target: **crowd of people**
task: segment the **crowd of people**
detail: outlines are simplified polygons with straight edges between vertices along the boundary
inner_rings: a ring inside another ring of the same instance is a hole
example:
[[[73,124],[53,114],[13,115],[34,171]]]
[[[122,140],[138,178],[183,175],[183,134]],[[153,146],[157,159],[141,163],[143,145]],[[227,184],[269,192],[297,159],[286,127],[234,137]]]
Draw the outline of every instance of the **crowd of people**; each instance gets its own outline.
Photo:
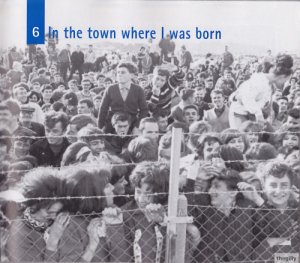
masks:
[[[155,45],[143,45],[136,51],[101,51],[90,45],[85,50],[68,44],[60,50],[56,41],[49,41],[47,46],[29,46],[22,52],[13,47],[2,53],[0,68],[0,240],[1,262],[36,261],[79,262],[163,262],[165,257],[166,221],[170,175],[172,128],[182,128],[180,160],[179,191],[188,199],[188,215],[193,217],[193,223],[187,223],[185,254],[186,262],[244,262],[272,260],[275,252],[297,253],[300,246],[300,235],[298,227],[299,213],[300,161],[299,153],[300,139],[300,69],[296,57],[283,53],[273,57],[270,50],[266,56],[235,57],[226,45],[223,55],[207,54],[198,59],[185,45],[178,48],[169,36]],[[14,197],[18,193],[22,198],[18,201]]]

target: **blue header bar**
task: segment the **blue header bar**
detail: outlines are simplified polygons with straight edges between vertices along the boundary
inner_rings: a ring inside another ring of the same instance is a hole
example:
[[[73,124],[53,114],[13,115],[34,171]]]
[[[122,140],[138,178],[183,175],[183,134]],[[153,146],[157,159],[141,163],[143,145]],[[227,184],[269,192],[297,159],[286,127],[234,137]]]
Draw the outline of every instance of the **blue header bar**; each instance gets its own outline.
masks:
[[[27,43],[28,45],[33,44],[44,44],[45,42],[45,0],[27,0]]]

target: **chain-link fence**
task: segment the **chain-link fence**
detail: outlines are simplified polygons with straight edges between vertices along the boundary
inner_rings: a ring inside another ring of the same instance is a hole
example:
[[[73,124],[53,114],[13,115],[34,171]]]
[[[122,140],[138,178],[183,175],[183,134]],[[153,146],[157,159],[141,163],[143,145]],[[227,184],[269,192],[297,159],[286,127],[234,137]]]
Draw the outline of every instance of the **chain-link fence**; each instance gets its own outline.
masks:
[[[181,236],[167,237],[167,221],[151,221],[144,210],[137,208],[136,203],[132,200],[121,211],[118,215],[108,219],[102,214],[69,215],[67,223],[60,229],[61,235],[55,249],[49,250],[49,240],[53,235],[55,221],[50,227],[45,228],[41,225],[37,225],[24,216],[10,221],[9,232],[1,226],[1,262],[38,262],[42,261],[73,262],[83,261],[104,262],[165,262],[167,238],[173,238],[172,243]],[[211,205],[199,205],[206,198],[201,198],[188,205],[188,216],[193,217],[193,223],[187,223],[185,242],[185,262],[191,263],[195,262],[209,262],[213,263],[226,262],[273,262],[275,253],[298,253],[300,245],[300,235],[298,227],[299,211],[298,207],[277,210],[265,205],[259,208],[255,207],[250,203],[245,201],[237,201],[234,207],[218,209]],[[179,222],[176,227],[181,228],[185,222]],[[94,238],[97,246],[93,246],[90,241]],[[100,224],[94,225],[97,220]],[[167,212],[167,206],[163,210]],[[175,253],[175,249],[171,253]]]

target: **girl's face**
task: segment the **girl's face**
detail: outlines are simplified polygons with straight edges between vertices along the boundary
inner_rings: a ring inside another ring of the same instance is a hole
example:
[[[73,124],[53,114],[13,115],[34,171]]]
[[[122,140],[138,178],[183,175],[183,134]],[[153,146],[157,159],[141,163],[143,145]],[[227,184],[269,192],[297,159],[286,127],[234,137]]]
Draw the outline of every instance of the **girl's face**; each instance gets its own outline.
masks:
[[[287,205],[290,195],[290,193],[291,183],[289,178],[286,174],[284,177],[280,178],[275,177],[271,175],[266,178],[264,185],[265,194],[266,194],[268,202],[277,208],[285,208]]]
[[[247,138],[250,144],[253,144],[258,142],[259,138],[258,134],[253,133],[249,133],[248,135],[247,133]]]
[[[297,135],[293,134],[286,134],[283,139],[282,146],[291,149],[295,147],[298,147],[299,145],[299,137]]]
[[[142,183],[141,187],[135,187],[135,200],[137,204],[140,209],[144,209],[147,205],[153,203],[153,192],[152,187],[151,185],[146,183]]]
[[[48,206],[39,210],[32,215],[34,219],[41,223],[46,223],[50,224],[51,221],[54,220],[63,207],[63,204],[60,202],[56,202],[52,204],[51,204]]]
[[[28,99],[32,102],[37,103],[38,99],[36,95],[33,95]]]
[[[227,143],[228,145],[233,147],[237,149],[243,153],[245,149],[245,146],[242,136],[240,136],[232,139]]]

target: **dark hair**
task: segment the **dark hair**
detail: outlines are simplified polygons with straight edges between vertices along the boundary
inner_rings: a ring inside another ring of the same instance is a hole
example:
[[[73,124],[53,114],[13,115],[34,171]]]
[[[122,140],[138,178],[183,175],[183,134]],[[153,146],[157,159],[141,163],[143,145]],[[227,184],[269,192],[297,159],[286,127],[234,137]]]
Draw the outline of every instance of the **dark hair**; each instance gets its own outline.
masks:
[[[117,112],[115,113],[114,113],[111,120],[112,126],[113,126],[119,121],[123,122],[128,121],[129,125],[131,124],[131,119],[130,115],[124,112]]]
[[[222,181],[226,184],[229,191],[238,190],[237,184],[241,181],[239,174],[237,171],[230,169],[223,169],[219,174],[212,179],[216,179]]]
[[[139,128],[141,131],[144,130],[146,123],[153,123],[157,124],[157,120],[155,118],[151,117],[146,117],[144,118],[140,121]]]
[[[83,147],[86,147],[90,149],[87,143],[83,142],[75,142],[68,146],[63,155],[61,163],[61,166],[66,166],[82,162],[86,161],[87,157],[87,155],[92,151],[84,153],[80,158],[81,159],[76,158],[78,157],[76,156]]]
[[[242,133],[235,129],[230,128],[223,130],[221,133],[221,137],[223,144],[227,144],[228,143],[233,139],[240,137],[242,137],[244,144],[245,148],[244,151],[246,151],[249,146],[248,142],[244,133]]]
[[[272,145],[271,144],[262,142],[263,143],[256,143],[252,144],[248,150],[247,149],[246,156],[247,160],[265,160],[274,159],[277,157],[278,153],[275,147]]]
[[[96,124],[94,120],[89,116],[83,114],[80,114],[73,116],[70,121],[70,125],[74,125],[76,126],[76,130],[78,131],[89,124],[96,126]]]
[[[90,109],[94,107],[94,106],[93,102],[89,99],[81,99],[79,102],[79,104],[85,104],[89,107],[87,108],[91,108]]]
[[[128,146],[128,151],[130,158],[133,163],[139,163],[145,161],[157,161],[158,157],[158,145],[151,140],[140,136],[136,138],[132,140],[131,140]]]
[[[104,198],[93,198],[79,199],[81,198],[66,201],[66,206],[68,211],[72,213],[90,214],[94,212],[99,213],[103,211],[106,206],[106,202],[104,190],[106,185],[109,183],[110,174],[109,170],[102,167],[95,169],[88,170],[79,166],[78,167],[73,167],[62,171],[67,175],[64,186],[64,189],[66,196],[75,197],[79,197],[83,196],[87,197],[96,196],[101,196]]]
[[[126,68],[129,72],[129,73],[133,74],[137,73],[137,69],[134,64],[127,62],[122,62],[124,63],[120,63],[118,66],[118,68],[122,68],[120,67]]]
[[[25,203],[26,206],[34,208],[34,212],[36,212],[42,208],[50,205],[56,202],[56,201],[50,199],[38,200],[38,198],[49,198],[62,197],[64,193],[62,189],[63,177],[57,173],[56,169],[52,167],[40,167],[30,171],[26,174],[24,176],[19,186],[21,191],[25,198],[30,198]],[[30,199],[35,198],[37,199]]]
[[[288,165],[278,161],[275,161],[267,163],[263,171],[263,176],[264,180],[270,176],[273,176],[277,178],[282,178],[286,175],[287,175],[291,183],[293,182],[293,172],[292,170]]]
[[[235,148],[227,145],[222,145],[221,147],[220,145],[219,151],[220,157],[224,160],[226,168],[232,169],[239,172],[243,171],[245,168],[243,161],[244,161],[243,155],[242,152]]]
[[[163,110],[155,110],[152,115],[152,117],[156,119],[157,121],[159,117],[163,117],[162,118],[168,117],[168,112]]]
[[[78,105],[78,99],[76,93],[75,93],[71,91],[68,92],[63,95],[63,99],[68,101],[67,104],[67,105],[71,105],[76,106]]]
[[[59,111],[63,110],[63,112],[66,112],[66,108],[65,105],[61,102],[57,101],[52,104],[52,108],[55,112],[59,112]]]
[[[293,108],[288,111],[288,115],[295,119],[299,119],[300,117],[300,109],[296,108]]]
[[[78,135],[79,139],[87,143],[88,143],[94,140],[105,140],[105,134],[97,127],[83,127],[78,133]]]
[[[288,75],[292,74],[293,60],[293,58],[289,55],[278,55],[276,58],[275,66],[274,71],[273,71],[275,75],[284,75],[288,76]]]
[[[34,96],[38,97],[37,98],[37,101],[40,101],[42,97],[40,93],[33,90],[31,90],[28,96],[29,99],[33,97]]]
[[[9,99],[10,100],[6,100],[6,101],[1,103],[0,106],[0,110],[4,111],[5,110],[11,111],[9,112],[14,116],[18,116],[20,113],[20,107],[16,101]]]
[[[221,90],[215,89],[213,90],[212,91],[210,95],[212,97],[213,94],[217,95],[220,94],[224,97],[225,97],[223,92]]]
[[[44,84],[41,89],[41,93],[42,93],[47,89],[53,91],[54,91],[54,88],[49,84]]]
[[[193,89],[182,89],[180,92],[180,98],[184,101],[185,101],[189,98],[192,97],[195,92],[195,90]]]
[[[167,81],[170,75],[169,71],[165,69],[163,69],[159,67],[155,67],[154,72],[154,74],[156,74],[160,76],[166,77],[166,79]]]
[[[185,111],[189,109],[194,109],[197,113],[199,116],[199,111],[198,106],[194,104],[192,104],[185,106],[183,109],[183,111]]]
[[[53,128],[56,124],[56,123],[61,122],[62,124],[62,128],[64,131],[69,123],[69,120],[67,115],[65,114],[67,113],[51,111],[49,113],[45,114],[45,127]]]
[[[160,164],[149,162],[143,162],[138,164],[132,172],[130,176],[130,180],[131,184],[135,187],[141,187],[145,183],[151,185],[153,194],[160,193],[158,196],[154,196],[154,203],[166,204],[168,200],[169,183],[170,169],[167,164]],[[160,194],[165,192],[167,194]]]

